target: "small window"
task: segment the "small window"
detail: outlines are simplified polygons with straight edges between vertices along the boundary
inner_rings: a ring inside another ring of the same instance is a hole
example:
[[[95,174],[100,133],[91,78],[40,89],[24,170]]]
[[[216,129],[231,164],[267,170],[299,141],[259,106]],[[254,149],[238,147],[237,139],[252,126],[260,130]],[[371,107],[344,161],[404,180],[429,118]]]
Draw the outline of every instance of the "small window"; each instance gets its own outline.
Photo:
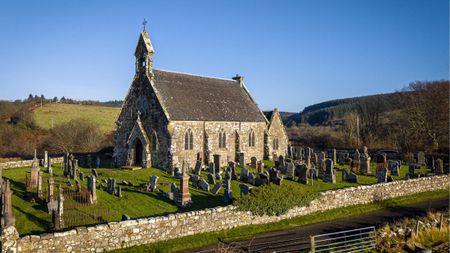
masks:
[[[188,129],[185,134],[185,150],[193,150],[193,134],[191,130],[192,129]]]
[[[254,147],[255,145],[255,135],[253,130],[251,130],[249,134],[249,147]]]
[[[278,150],[279,146],[278,145],[278,138],[275,138],[273,141],[273,148],[274,150]]]
[[[226,134],[223,129],[219,132],[219,148],[226,148]]]

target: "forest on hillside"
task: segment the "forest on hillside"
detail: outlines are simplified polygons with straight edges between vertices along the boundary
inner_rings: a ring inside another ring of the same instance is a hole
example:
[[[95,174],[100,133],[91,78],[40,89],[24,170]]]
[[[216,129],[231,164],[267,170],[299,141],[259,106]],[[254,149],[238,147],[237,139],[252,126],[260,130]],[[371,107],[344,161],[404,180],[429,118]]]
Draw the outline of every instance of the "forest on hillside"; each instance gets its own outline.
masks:
[[[449,146],[449,92],[450,82],[445,80],[437,81],[416,81],[400,91],[394,93],[352,98],[333,100],[306,107],[300,114],[288,114],[284,119],[290,139],[298,144],[322,149],[331,148],[355,148],[365,145],[373,149],[398,149],[404,151],[448,152]]]

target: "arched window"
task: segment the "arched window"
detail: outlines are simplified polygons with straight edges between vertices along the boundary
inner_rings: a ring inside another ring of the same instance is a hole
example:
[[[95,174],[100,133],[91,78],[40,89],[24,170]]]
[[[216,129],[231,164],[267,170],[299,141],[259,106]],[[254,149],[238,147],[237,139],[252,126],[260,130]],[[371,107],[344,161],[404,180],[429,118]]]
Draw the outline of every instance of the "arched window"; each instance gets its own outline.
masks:
[[[159,145],[158,138],[156,131],[153,131],[152,136],[152,150],[156,150],[154,151],[158,150]]]
[[[185,134],[185,150],[193,150],[193,134],[191,130],[192,129],[188,129]]]
[[[273,141],[273,148],[274,150],[278,150],[278,146],[279,148],[278,143],[278,138],[275,138]]]
[[[222,128],[219,133],[219,148],[226,148],[226,134]]]
[[[253,130],[251,130],[249,134],[249,147],[254,147],[255,145],[255,135]]]

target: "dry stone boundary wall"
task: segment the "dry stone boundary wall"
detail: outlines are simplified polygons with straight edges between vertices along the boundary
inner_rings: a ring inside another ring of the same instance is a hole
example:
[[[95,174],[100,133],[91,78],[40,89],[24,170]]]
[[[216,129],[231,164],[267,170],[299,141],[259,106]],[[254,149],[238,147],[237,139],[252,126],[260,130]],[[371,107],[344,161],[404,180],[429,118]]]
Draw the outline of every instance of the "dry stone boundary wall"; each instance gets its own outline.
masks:
[[[0,163],[0,168],[4,169],[19,168],[27,167],[31,167],[32,165],[33,160],[22,160],[18,161],[15,161]],[[62,163],[63,161],[63,157],[58,157],[54,158],[51,158],[51,162],[52,164],[57,163]]]
[[[366,186],[352,187],[324,192],[307,207],[292,208],[288,213],[280,216],[255,216],[249,212],[239,211],[233,206],[220,207],[183,213],[172,214],[165,216],[147,218],[102,224],[90,227],[78,227],[69,231],[20,237],[14,227],[7,227],[2,234],[2,243],[4,252],[99,252],[162,241],[202,233],[223,230],[246,225],[271,223],[320,211],[360,204],[365,204],[397,197],[405,196],[417,193],[449,188],[449,175],[443,175],[409,180],[405,180]]]

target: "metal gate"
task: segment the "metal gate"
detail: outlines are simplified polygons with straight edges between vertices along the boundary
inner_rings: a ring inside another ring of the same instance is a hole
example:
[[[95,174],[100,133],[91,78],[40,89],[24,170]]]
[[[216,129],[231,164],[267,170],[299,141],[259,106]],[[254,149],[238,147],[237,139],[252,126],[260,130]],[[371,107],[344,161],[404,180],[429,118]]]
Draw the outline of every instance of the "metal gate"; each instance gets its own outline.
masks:
[[[376,244],[376,235],[375,226],[370,227],[362,228],[331,233],[315,235],[310,237],[311,253],[326,252],[363,252],[375,248]]]

